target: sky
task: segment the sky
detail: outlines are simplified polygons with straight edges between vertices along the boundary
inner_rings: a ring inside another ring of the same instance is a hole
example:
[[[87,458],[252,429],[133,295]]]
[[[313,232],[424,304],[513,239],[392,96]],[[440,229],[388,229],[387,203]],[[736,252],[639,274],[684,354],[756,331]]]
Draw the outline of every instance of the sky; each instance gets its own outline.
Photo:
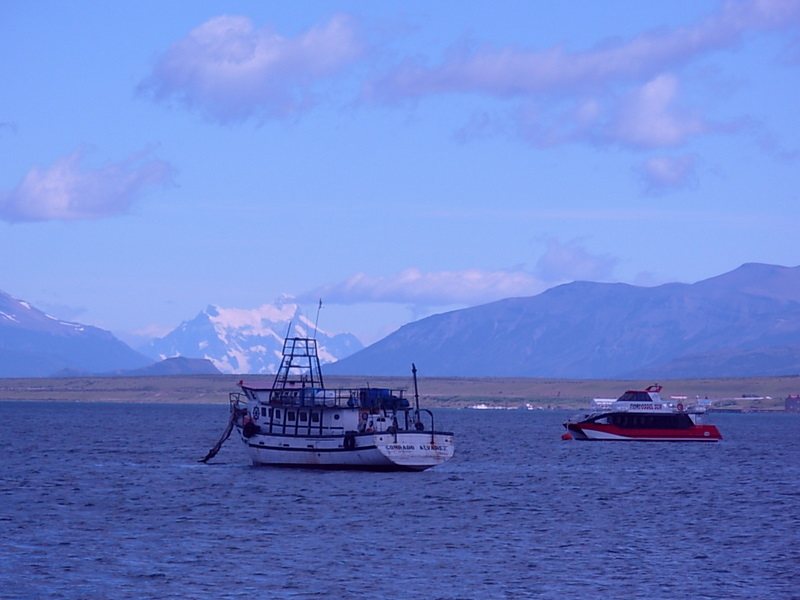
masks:
[[[704,280],[752,262],[792,266],[800,265],[800,1],[783,0],[643,2],[639,0],[370,2],[360,1],[248,2],[0,1],[0,289],[58,318],[101,327],[132,345],[166,334],[211,305],[252,311],[287,296],[314,317],[321,298],[320,330],[354,333],[366,345],[423,316],[511,297],[536,295],[553,286],[577,280],[653,285]]]

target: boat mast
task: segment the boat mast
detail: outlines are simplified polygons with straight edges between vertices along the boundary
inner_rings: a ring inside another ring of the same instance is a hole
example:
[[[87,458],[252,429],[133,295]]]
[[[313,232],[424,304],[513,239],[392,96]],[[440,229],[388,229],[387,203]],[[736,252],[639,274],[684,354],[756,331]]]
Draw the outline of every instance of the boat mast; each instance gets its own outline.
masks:
[[[299,337],[288,337],[288,331],[283,346],[282,359],[272,387],[278,389],[283,389],[300,384],[304,387],[324,388],[322,374],[319,359],[316,339]]]
[[[419,400],[417,380],[417,371],[416,367],[414,363],[412,363],[412,371],[414,384],[415,398],[415,408],[418,417],[419,411]]]
[[[323,305],[322,303],[322,299],[320,298],[317,312],[315,321],[314,334],[313,339],[317,340],[316,339],[318,322],[320,311]]]

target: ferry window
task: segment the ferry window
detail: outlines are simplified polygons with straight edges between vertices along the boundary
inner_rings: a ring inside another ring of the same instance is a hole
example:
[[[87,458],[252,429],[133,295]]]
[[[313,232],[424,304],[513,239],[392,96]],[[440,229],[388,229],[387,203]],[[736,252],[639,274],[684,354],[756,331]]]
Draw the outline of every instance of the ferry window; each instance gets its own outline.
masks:
[[[299,411],[299,418],[300,422],[307,422],[308,420],[308,415],[305,411],[301,411],[300,413]]]
[[[278,419],[278,421],[281,417],[281,410],[279,409],[275,409],[275,419]]]
[[[290,421],[295,421],[296,419],[296,415],[294,411],[287,411],[287,420]]]
[[[266,417],[267,415],[267,411],[266,407],[261,407],[261,415],[262,417]]]
[[[312,422],[317,423],[319,423],[320,419],[320,417],[319,413],[315,412],[312,412],[311,415]]]
[[[340,419],[340,415],[337,413],[335,414],[334,415],[334,419],[336,420]]]

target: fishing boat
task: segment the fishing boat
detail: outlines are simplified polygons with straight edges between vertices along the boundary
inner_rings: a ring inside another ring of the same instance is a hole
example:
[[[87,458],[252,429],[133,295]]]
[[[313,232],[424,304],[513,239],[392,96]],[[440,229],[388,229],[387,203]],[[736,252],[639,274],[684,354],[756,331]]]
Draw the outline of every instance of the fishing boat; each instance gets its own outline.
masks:
[[[412,368],[414,384],[414,405],[405,396],[405,390],[370,387],[331,389],[325,387],[320,366],[316,338],[288,337],[284,341],[281,363],[272,385],[265,387],[239,382],[240,391],[230,392],[230,415],[227,429],[218,443],[201,462],[213,457],[232,431],[236,431],[254,465],[390,471],[421,471],[444,463],[454,455],[454,436],[452,432],[437,430],[432,411],[420,408],[415,364]]]
[[[703,424],[702,419],[706,407],[700,406],[685,407],[682,403],[664,402],[660,396],[662,386],[654,384],[643,390],[628,390],[613,402],[608,403],[602,408],[580,418],[569,420],[563,424],[567,431],[563,439],[590,440],[686,441],[697,441],[710,442],[722,440],[722,436],[714,425]]]

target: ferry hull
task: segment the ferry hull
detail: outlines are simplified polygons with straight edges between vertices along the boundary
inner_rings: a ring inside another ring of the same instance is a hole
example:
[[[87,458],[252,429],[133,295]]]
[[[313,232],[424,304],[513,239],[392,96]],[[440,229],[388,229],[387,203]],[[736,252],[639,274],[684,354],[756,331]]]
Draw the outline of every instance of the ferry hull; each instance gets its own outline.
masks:
[[[376,433],[362,433],[346,436],[303,437],[259,434],[244,439],[248,453],[254,465],[261,465],[334,469],[350,469],[384,471],[421,471],[441,464],[452,458],[454,451],[453,437],[450,432],[424,432]]]
[[[665,429],[624,429],[609,425],[574,423],[567,423],[566,427],[575,440],[590,441],[682,441],[711,442],[720,441],[722,437],[716,427],[712,425],[699,425],[686,429],[675,430]]]

